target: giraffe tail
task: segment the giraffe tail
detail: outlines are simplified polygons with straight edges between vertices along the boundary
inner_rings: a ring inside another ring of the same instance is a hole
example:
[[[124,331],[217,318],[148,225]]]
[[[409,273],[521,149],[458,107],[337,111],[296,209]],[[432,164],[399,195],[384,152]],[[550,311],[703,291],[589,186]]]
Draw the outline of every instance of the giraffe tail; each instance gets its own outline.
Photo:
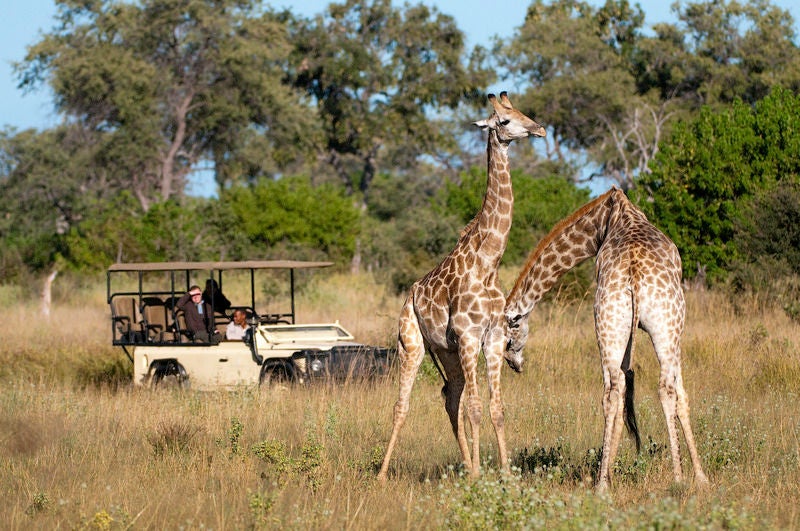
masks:
[[[632,320],[629,338],[621,368],[625,374],[625,378],[624,419],[625,424],[629,432],[634,439],[636,447],[637,453],[640,453],[641,443],[641,439],[636,418],[634,403],[634,372],[631,367],[633,352],[634,334],[638,326],[638,309],[636,303],[635,297],[632,292]]]

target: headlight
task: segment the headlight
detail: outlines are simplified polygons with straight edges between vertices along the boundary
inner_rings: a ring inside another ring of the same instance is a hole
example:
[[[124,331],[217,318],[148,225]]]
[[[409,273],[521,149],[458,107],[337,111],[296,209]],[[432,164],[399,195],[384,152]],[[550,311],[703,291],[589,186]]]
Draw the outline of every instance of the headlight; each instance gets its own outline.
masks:
[[[323,364],[321,360],[317,359],[315,359],[311,361],[310,368],[312,372],[316,373],[321,372],[323,368]]]

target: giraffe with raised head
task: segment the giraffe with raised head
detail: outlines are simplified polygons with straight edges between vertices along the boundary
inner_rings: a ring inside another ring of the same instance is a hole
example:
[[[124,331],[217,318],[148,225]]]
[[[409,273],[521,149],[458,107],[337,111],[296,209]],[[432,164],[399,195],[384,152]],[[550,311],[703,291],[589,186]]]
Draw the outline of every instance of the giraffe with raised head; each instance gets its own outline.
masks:
[[[488,132],[487,153],[487,188],[480,211],[462,231],[454,250],[436,267],[412,286],[400,313],[398,341],[398,357],[400,361],[399,396],[393,411],[393,428],[378,478],[385,481],[391,456],[409,410],[410,396],[415,378],[426,351],[430,353],[445,382],[442,392],[445,398],[445,408],[462,455],[463,463],[473,476],[479,474],[479,427],[482,411],[477,381],[478,355],[482,349],[486,360],[490,402],[490,415],[497,436],[500,465],[504,472],[508,470],[503,421],[503,408],[500,392],[500,372],[505,344],[504,295],[497,278],[497,268],[506,247],[512,220],[513,197],[507,150],[512,141],[532,136],[545,137],[545,129],[513,107],[504,91],[499,97],[488,95],[494,111],[488,119],[473,123]],[[464,416],[469,419],[472,439],[471,454],[466,436]]]
[[[703,487],[709,482],[702,469],[690,423],[688,397],[682,381],[680,342],[685,320],[685,302],[681,284],[682,269],[680,256],[673,242],[648,221],[644,213],[632,204],[620,189],[613,188],[557,224],[530,254],[506,301],[505,314],[508,327],[507,358],[519,367],[522,363],[522,352],[529,332],[528,317],[536,304],[564,273],[590,257],[596,256],[596,290],[594,304],[596,336],[601,358],[604,388],[602,404],[605,421],[601,463],[597,486],[598,490],[606,490],[609,485],[624,422],[635,437],[638,451],[639,438],[633,406],[633,373],[631,366],[633,357],[634,333],[638,325],[650,335],[660,366],[659,396],[666,419],[675,481],[683,481],[677,420],[681,425],[693,466],[696,484]]]

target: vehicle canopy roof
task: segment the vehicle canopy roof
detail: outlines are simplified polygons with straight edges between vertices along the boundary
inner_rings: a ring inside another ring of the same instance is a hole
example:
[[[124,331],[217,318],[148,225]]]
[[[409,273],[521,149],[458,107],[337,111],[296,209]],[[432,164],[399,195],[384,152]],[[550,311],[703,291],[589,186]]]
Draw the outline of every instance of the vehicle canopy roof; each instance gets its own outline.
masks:
[[[197,270],[215,270],[278,269],[295,269],[318,268],[333,266],[333,262],[298,261],[290,260],[253,260],[249,261],[220,261],[154,262],[132,263],[115,263],[108,267],[108,272],[123,271],[131,272],[148,271],[174,271]]]

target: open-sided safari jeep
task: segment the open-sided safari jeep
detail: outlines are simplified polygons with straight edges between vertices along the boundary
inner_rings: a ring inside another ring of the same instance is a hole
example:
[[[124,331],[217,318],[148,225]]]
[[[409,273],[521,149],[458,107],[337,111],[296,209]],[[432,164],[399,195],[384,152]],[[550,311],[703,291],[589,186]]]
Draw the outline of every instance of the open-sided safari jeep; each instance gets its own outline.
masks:
[[[340,381],[381,376],[388,372],[393,349],[358,344],[350,333],[337,322],[320,324],[295,324],[295,272],[330,266],[330,262],[285,261],[123,263],[114,264],[107,270],[107,299],[110,306],[113,344],[122,348],[134,366],[134,384],[141,386],[172,382],[197,389],[228,387],[243,384],[268,385],[277,381],[304,383],[322,380]],[[221,332],[221,342],[201,341],[193,338],[176,303],[193,285],[205,286],[208,279],[213,279],[232,304],[227,312],[214,314],[217,329]],[[247,312],[249,328],[243,340],[225,340],[225,328],[231,317],[230,313],[237,308]],[[263,306],[276,304],[289,306],[289,311],[268,314],[264,307],[257,308],[257,300]]]

